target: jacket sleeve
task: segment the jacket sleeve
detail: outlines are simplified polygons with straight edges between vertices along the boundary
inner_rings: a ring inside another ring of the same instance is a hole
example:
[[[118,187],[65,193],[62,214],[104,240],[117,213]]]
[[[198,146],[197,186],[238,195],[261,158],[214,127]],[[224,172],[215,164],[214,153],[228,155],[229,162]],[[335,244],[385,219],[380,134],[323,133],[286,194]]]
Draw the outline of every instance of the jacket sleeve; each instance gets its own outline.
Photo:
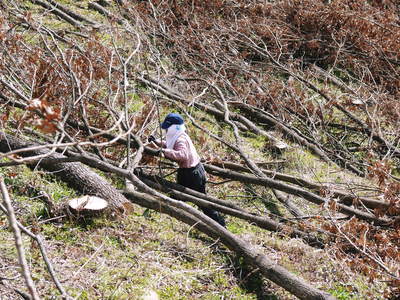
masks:
[[[174,146],[174,149],[164,149],[163,151],[166,157],[177,162],[183,162],[188,160],[189,158],[189,149],[187,144],[185,140],[177,140],[177,141]]]

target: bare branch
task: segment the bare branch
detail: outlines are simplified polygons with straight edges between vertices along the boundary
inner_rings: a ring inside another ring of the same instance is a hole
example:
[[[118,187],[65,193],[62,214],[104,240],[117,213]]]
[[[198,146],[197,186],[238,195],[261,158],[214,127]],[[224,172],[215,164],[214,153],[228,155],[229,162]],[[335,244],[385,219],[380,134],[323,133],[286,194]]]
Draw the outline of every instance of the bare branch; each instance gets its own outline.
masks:
[[[26,285],[32,298],[32,299],[36,300],[40,299],[35,286],[33,282],[27,262],[25,255],[25,251],[23,247],[23,244],[20,231],[18,227],[17,222],[15,215],[7,189],[2,176],[0,176],[0,188],[2,195],[4,204],[6,208],[5,212],[7,216],[14,235],[15,243],[17,249],[18,257],[19,264],[21,268],[21,272],[25,280]]]

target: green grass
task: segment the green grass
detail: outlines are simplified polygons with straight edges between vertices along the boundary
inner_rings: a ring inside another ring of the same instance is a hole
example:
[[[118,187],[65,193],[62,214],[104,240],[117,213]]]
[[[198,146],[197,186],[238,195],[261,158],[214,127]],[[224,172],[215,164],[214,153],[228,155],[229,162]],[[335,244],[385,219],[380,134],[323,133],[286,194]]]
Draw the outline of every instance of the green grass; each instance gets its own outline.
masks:
[[[348,288],[344,287],[345,286],[338,285],[333,289],[329,290],[330,293],[339,300],[356,299],[351,293]]]
[[[47,248],[60,278],[65,281],[64,285],[68,292],[79,299],[132,299],[132,295],[137,295],[137,299],[148,290],[153,290],[163,299],[188,299],[192,298],[207,299],[295,299],[291,295],[264,279],[239,258],[232,257],[230,251],[215,245],[213,240],[169,217],[153,211],[148,210],[135,206],[134,213],[121,220],[110,220],[102,218],[87,219],[77,223],[73,221],[43,224],[39,226],[40,232],[45,238]],[[329,291],[340,299],[356,299],[354,295],[362,298],[368,292],[361,275],[354,276],[346,267],[336,263],[330,259],[328,254],[304,245],[301,241],[281,237],[231,217],[227,217],[228,229],[234,234],[259,248],[272,259],[318,287]],[[33,199],[36,190],[29,190],[26,186],[35,186],[48,192],[56,202],[60,203],[75,194],[68,187],[51,176],[40,172],[34,172],[24,167],[0,169],[1,174],[16,173],[14,177],[7,177],[7,183],[13,198],[31,213],[17,216],[29,223],[46,216],[43,204]],[[229,183],[222,185],[208,185],[210,194],[235,202],[250,210],[255,208],[266,209],[258,198],[226,198],[227,195],[248,193],[243,185],[235,183]],[[292,151],[284,154],[289,163],[289,168],[307,172],[320,169],[322,164],[306,151]],[[11,232],[3,226],[0,230],[0,260],[16,266],[16,253],[12,243]],[[37,249],[26,248],[33,263],[32,269],[37,282],[48,277]],[[45,298],[58,293],[52,285],[44,285],[42,292]],[[323,165],[328,172],[314,175],[313,179],[329,180],[331,166]],[[268,190],[260,187],[253,187],[259,195],[268,198]],[[352,285],[357,292],[342,287],[338,282],[345,282]],[[380,289],[376,283],[375,294],[379,294]],[[3,216],[0,220],[4,224],[6,220]],[[116,181],[108,177],[111,183]]]
[[[26,167],[0,168],[0,174],[4,175],[19,219],[27,226],[34,226],[44,238],[47,250],[58,275],[67,291],[78,299],[138,299],[151,289],[164,299],[295,299],[290,294],[265,279],[242,259],[200,232],[165,215],[135,205],[135,212],[121,219],[89,218],[80,221],[66,219],[52,223],[37,224],[48,217],[45,206],[35,198],[40,190],[46,191],[57,205],[76,195],[68,186],[42,171],[33,172]],[[379,299],[385,283],[366,284],[367,279],[360,274],[355,274],[341,262],[334,259],[328,251],[311,248],[299,240],[281,236],[261,229],[241,220],[227,216],[228,230],[273,260],[317,287],[330,292],[339,299]],[[283,153],[279,159],[286,159],[287,163],[280,171],[298,175],[317,182],[350,182],[357,180],[352,175],[341,171],[334,165],[322,162],[308,151],[302,151],[295,144],[291,149]],[[268,210],[278,214],[282,209],[266,188],[252,187],[269,202],[263,203],[257,196],[251,199],[238,196],[250,194],[244,185],[236,183],[227,183],[222,185],[208,185],[209,194],[238,204],[250,211],[266,214]],[[187,122],[190,133],[203,158],[241,161],[238,155]],[[50,299],[58,294],[50,280],[37,248],[25,236],[24,244],[35,281],[40,287],[41,296],[45,299]],[[17,274],[17,258],[13,238],[4,215],[0,214],[0,266],[8,266],[2,275],[11,277]],[[249,134],[242,137],[244,151],[257,161],[270,161],[276,158],[265,146],[268,142],[265,137]],[[229,125],[219,125],[217,120],[204,112],[193,107],[188,110],[201,126],[231,142],[235,140]],[[88,1],[80,1],[76,6],[76,1],[62,0],[64,4],[96,21],[107,24],[105,16],[86,10]],[[75,30],[71,26],[49,14],[40,17],[43,22],[59,32],[64,29]],[[137,93],[129,93],[129,113],[139,112],[145,104]],[[319,208],[311,205],[300,199],[293,199],[306,213],[319,213]],[[121,179],[99,172],[105,178],[119,189],[125,185]],[[107,31],[96,34],[100,43],[110,46],[111,36]],[[161,119],[169,112],[178,110],[177,106],[163,103],[161,110]],[[130,48],[133,43],[127,42],[122,38],[115,41],[122,51]],[[32,44],[38,44],[38,36],[25,35],[24,39]],[[173,67],[167,58],[161,58],[163,66],[169,69]],[[32,12],[43,11],[26,1]],[[102,97],[107,96],[108,90],[99,88]],[[158,120],[149,125],[149,130],[158,126]],[[20,110],[12,118],[20,118],[24,112]],[[139,87],[139,92],[148,93],[147,87]],[[16,286],[24,287],[21,280],[16,282]],[[222,179],[210,178],[216,182]],[[0,286],[0,299],[3,292]],[[169,179],[174,181],[174,174]],[[105,85],[99,81],[98,86]],[[317,97],[316,102],[322,101]]]

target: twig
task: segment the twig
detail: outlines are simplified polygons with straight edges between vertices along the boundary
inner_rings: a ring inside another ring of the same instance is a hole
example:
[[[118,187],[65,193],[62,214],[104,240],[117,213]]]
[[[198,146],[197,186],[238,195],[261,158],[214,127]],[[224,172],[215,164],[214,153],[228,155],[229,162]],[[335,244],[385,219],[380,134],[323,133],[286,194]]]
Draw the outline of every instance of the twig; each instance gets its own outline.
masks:
[[[67,294],[57,278],[53,267],[51,263],[48,258],[47,253],[42,240],[41,237],[34,234],[17,221],[18,222],[16,222],[20,230],[26,234],[37,242],[42,255],[43,259],[52,278],[56,285],[56,286],[61,293],[63,299],[68,299],[70,298],[68,294]],[[6,208],[2,205],[0,203],[0,211],[1,209],[4,213],[8,213],[7,212]]]
[[[19,276],[20,278],[20,275],[16,275],[16,276],[10,278],[8,277],[4,277],[0,276],[0,281],[7,280],[7,281],[16,280]]]
[[[43,244],[43,242],[40,236],[35,235],[27,229],[21,224],[17,221],[16,222],[16,223],[20,230],[26,234],[37,242],[43,258],[49,272],[58,289],[61,293],[63,299],[68,299],[70,298],[62,286],[57,278],[53,267],[48,258],[46,250]],[[7,214],[7,210],[4,206],[0,204],[0,210]]]
[[[26,259],[21,236],[21,233],[18,227],[17,222],[15,215],[7,189],[2,176],[0,176],[0,186],[1,192],[6,209],[8,219],[11,227],[13,231],[15,242],[17,250],[19,264],[22,270],[21,271],[30,294],[33,300],[37,300],[40,299],[35,286],[32,279],[28,265]]]
[[[103,247],[104,245],[104,243],[102,243],[96,250],[82,266],[69,278],[67,279],[70,280],[74,278],[75,278],[75,276],[79,274],[82,269],[92,260]]]
[[[333,221],[333,218],[331,221],[341,235],[343,237],[358,251],[373,261],[383,269],[385,273],[386,273],[393,278],[397,280],[400,280],[400,277],[397,276],[389,270],[387,266],[385,266],[383,262],[381,260],[377,259],[370,254],[365,251],[356,245],[341,229],[337,224],[337,223]]]
[[[61,219],[67,216],[68,215],[59,215],[61,216],[57,216],[47,219],[43,220],[38,222],[38,224],[42,224],[50,222],[56,220]]]

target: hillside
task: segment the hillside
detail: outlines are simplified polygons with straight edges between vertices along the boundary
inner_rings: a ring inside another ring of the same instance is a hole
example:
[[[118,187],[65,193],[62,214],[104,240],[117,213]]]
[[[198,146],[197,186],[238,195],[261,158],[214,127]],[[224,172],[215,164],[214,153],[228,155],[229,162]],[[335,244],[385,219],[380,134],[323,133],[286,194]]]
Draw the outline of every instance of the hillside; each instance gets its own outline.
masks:
[[[0,2],[0,188],[0,299],[379,299],[398,299],[400,292],[400,53],[400,4],[396,1],[307,0],[297,1],[197,1],[133,1],[5,0]],[[160,155],[156,144],[148,142],[148,136],[165,137],[159,125],[170,111],[182,116],[207,173],[207,196],[176,184],[177,163]],[[106,211],[87,215],[81,206],[75,211],[68,208],[68,200],[84,195],[99,196],[107,201]],[[219,211],[226,219],[226,229],[200,211],[199,206]]]

